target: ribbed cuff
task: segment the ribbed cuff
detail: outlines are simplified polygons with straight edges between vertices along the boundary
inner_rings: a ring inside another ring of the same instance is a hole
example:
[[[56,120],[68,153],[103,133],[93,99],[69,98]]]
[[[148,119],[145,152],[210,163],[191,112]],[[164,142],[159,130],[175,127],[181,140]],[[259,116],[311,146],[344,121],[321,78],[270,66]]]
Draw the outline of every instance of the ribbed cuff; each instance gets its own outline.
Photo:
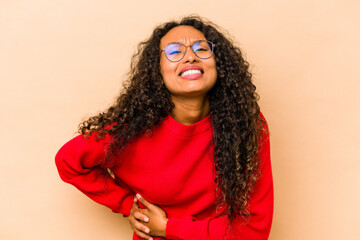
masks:
[[[179,223],[180,225],[179,219],[174,217],[170,217],[167,222],[166,229],[166,239],[177,240],[181,240],[181,238],[179,236]],[[181,229],[181,226],[180,227]]]
[[[129,195],[130,196],[125,199],[124,200],[118,208],[111,210],[115,213],[119,213],[123,214],[124,217],[128,217],[130,213],[131,208],[133,203],[133,196]]]

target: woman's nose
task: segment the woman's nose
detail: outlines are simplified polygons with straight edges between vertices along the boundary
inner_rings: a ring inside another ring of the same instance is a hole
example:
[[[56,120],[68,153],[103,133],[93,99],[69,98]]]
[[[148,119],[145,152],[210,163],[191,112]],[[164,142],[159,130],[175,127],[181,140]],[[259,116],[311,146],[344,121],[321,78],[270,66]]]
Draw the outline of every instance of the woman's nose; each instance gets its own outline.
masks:
[[[183,60],[186,62],[193,62],[198,60],[198,58],[193,51],[192,46],[187,46],[187,49]]]

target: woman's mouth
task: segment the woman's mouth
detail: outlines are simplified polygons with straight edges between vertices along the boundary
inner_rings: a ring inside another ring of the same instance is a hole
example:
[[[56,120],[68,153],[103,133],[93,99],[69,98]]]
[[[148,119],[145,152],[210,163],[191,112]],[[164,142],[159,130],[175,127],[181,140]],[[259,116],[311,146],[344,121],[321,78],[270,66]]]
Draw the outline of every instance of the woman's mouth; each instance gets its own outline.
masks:
[[[191,67],[187,67],[182,70],[179,76],[182,78],[186,79],[191,80],[197,79],[203,76],[203,71],[201,67],[195,66],[189,66]]]

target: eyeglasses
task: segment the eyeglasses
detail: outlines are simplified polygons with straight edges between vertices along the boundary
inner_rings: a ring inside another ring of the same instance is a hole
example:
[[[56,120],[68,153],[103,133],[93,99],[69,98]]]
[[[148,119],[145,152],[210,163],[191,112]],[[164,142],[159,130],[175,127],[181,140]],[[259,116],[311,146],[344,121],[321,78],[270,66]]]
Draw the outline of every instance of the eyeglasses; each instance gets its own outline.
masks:
[[[191,46],[192,50],[197,57],[201,59],[207,59],[211,57],[213,53],[213,51],[215,44],[209,41],[204,40],[200,40],[198,41],[197,41],[191,45],[186,45],[179,43],[171,43],[164,47],[165,48],[160,51],[164,51],[165,54],[168,60],[172,62],[177,62],[181,60],[185,56],[186,52],[188,46]]]

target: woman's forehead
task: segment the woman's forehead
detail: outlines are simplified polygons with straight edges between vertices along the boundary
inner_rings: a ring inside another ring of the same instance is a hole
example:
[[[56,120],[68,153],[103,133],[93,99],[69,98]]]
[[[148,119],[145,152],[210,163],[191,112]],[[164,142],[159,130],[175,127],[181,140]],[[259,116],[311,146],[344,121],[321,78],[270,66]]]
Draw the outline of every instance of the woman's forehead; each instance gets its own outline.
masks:
[[[162,48],[171,43],[177,42],[180,43],[188,45],[193,43],[199,40],[206,40],[205,35],[204,37],[203,33],[191,26],[177,26],[169,31],[166,35],[165,34],[161,40],[160,45],[161,49]]]

